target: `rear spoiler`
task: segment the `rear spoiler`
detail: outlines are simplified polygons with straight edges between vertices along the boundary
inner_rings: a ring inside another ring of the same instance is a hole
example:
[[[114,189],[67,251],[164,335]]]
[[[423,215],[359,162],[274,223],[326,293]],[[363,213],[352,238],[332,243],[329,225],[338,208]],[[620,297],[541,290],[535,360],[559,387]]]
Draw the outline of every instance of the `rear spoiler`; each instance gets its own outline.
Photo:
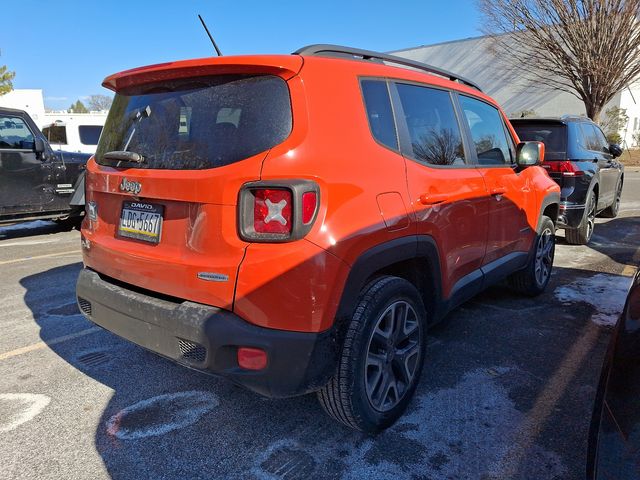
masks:
[[[124,71],[107,77],[103,82],[104,87],[116,92],[130,87],[183,78],[225,74],[254,74],[259,73],[277,75],[287,80],[297,74],[303,66],[303,59],[297,55],[260,55],[258,56],[230,56],[205,58],[165,63],[147,66]]]

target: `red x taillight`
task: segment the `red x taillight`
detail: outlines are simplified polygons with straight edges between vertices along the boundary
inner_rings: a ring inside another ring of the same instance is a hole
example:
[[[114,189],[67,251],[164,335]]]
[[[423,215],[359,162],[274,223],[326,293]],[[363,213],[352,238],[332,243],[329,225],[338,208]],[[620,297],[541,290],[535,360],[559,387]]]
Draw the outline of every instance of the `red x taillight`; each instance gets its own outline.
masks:
[[[287,234],[291,232],[292,226],[292,198],[291,191],[284,189],[256,189],[254,192],[254,209],[253,228],[256,233],[266,233]]]
[[[311,228],[317,215],[319,207],[319,186],[313,182],[305,180],[281,180],[273,182],[254,182],[244,185],[240,193],[239,202],[239,233],[242,240],[258,242],[285,242],[299,239],[305,236]]]

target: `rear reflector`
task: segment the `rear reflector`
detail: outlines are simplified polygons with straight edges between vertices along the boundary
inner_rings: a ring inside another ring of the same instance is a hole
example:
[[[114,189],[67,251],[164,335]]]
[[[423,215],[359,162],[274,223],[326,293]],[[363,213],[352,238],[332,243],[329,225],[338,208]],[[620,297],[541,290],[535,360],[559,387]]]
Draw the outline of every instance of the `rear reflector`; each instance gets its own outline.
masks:
[[[291,191],[286,189],[256,189],[254,192],[254,229],[256,233],[266,233],[287,234],[291,232],[292,226],[292,207],[291,209],[292,198]]]
[[[250,370],[263,370],[267,365],[267,359],[268,361],[267,353],[261,349],[249,347],[239,347],[237,353],[237,358],[239,366],[242,368]]]
[[[302,220],[303,224],[307,224],[312,221],[316,210],[317,204],[317,194],[313,191],[305,192],[302,196]]]

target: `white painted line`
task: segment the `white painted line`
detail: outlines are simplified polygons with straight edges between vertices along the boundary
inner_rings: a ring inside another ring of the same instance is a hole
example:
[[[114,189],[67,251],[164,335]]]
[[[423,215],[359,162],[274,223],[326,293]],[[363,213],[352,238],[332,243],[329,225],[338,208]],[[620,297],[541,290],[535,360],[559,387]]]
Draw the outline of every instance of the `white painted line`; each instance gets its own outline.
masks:
[[[80,255],[81,253],[80,248],[76,249],[76,250],[60,252],[35,256],[25,257],[17,259],[10,260],[0,261],[0,265],[4,265],[18,263],[30,260],[34,260],[38,259],[55,257],[76,254]]]
[[[107,433],[122,440],[134,440],[154,436],[159,436],[194,424],[204,415],[219,405],[218,397],[209,392],[201,391],[188,391],[161,395],[144,400],[125,408],[114,415],[106,422]]]
[[[45,395],[40,394],[20,393],[4,393],[0,395],[0,406],[4,403],[9,403],[8,407],[0,408],[0,411],[9,413],[5,418],[4,414],[0,417],[0,434],[14,430],[21,425],[31,420],[41,413],[50,402],[51,398]]]
[[[60,239],[56,238],[54,239],[28,240],[21,241],[7,242],[0,242],[0,248],[2,247],[23,246],[40,245],[44,244],[55,243]]]
[[[626,265],[622,272],[622,275],[629,276],[634,276],[637,269],[637,267],[633,265]],[[640,264],[640,248],[638,248],[632,258],[632,262],[636,265]]]
[[[57,337],[46,342],[43,341],[0,354],[0,361],[47,347],[47,346],[51,346],[70,340],[101,331],[101,328],[97,327],[92,327],[75,333]]]
[[[543,390],[538,396],[533,406],[528,412],[524,424],[515,429],[505,440],[505,445],[509,445],[508,450],[501,460],[498,471],[494,473],[496,478],[513,478],[521,468],[523,463],[533,454],[534,447],[553,410],[567,390],[568,385],[582,366],[585,358],[592,349],[597,340],[599,333],[597,327],[587,324],[581,335],[571,347],[556,371]]]

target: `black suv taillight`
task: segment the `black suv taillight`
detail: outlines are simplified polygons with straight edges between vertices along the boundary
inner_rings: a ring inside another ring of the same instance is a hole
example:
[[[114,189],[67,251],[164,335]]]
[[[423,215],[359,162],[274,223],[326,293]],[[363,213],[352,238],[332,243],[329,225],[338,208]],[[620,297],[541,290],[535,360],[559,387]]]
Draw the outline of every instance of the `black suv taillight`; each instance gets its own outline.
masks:
[[[238,210],[238,216],[239,236],[244,240],[254,242],[284,242],[296,240],[304,237],[309,231],[314,222],[318,212],[319,202],[319,187],[315,182],[304,180],[280,180],[272,182],[268,181],[253,182],[243,185],[239,195]]]
[[[542,166],[551,172],[560,173],[564,176],[568,177],[579,176],[583,176],[585,172],[579,169],[575,163],[569,160],[551,160],[553,161],[548,161],[542,164]]]

